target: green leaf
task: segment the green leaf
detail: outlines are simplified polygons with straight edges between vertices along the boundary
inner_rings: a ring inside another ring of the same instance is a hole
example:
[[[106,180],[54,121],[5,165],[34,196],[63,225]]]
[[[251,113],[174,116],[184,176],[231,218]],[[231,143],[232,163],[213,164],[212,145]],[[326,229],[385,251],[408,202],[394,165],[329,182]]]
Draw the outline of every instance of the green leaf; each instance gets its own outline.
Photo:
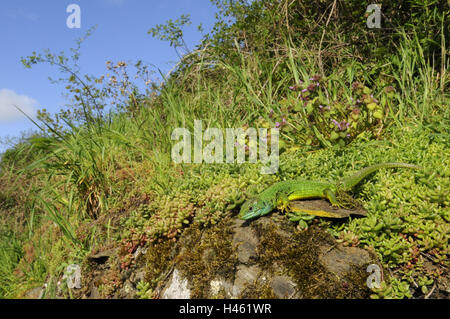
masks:
[[[335,140],[339,138],[339,134],[337,132],[333,131],[330,136],[331,141],[332,140]]]
[[[379,110],[375,111],[373,114],[374,118],[381,119],[383,119],[383,113]]]

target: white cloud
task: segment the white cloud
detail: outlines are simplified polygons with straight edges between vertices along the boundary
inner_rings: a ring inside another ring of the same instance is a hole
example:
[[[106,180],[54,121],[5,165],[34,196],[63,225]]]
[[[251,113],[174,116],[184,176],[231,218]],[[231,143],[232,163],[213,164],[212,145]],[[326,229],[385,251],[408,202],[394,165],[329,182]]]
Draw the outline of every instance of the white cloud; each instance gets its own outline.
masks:
[[[24,95],[20,95],[13,91],[8,89],[0,89],[0,122],[11,122],[26,118],[19,110],[18,110],[13,106],[15,105],[28,115],[32,117],[36,114],[36,107],[38,106],[38,102],[31,98]]]

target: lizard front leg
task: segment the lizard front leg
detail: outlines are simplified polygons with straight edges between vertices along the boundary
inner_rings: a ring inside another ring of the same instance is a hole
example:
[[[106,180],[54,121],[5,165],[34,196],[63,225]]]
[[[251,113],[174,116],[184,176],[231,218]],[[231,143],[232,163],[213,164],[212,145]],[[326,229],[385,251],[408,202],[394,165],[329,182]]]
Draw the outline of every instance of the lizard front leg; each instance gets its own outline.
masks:
[[[284,213],[290,211],[289,204],[290,201],[289,200],[287,195],[285,194],[279,194],[277,197],[277,203],[276,201],[277,209],[278,209]]]

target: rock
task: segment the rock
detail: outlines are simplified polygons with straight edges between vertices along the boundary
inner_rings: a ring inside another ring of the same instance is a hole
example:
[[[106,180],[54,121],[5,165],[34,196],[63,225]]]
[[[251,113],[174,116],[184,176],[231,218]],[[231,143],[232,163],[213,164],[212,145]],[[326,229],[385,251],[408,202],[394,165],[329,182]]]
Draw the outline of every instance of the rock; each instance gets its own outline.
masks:
[[[364,249],[353,247],[345,247],[336,242],[334,238],[324,230],[318,227],[311,227],[304,231],[299,231],[294,223],[290,222],[285,216],[274,214],[248,222],[230,218],[225,219],[213,227],[202,229],[194,225],[186,229],[180,237],[177,244],[158,244],[148,248],[146,259],[148,270],[144,281],[151,282],[158,281],[158,297],[169,299],[190,298],[366,298],[371,294],[366,285],[367,274],[366,269],[369,264],[377,262],[376,257]],[[172,266],[174,272],[169,273]]]
[[[93,262],[99,264],[104,264],[110,257],[111,256],[117,253],[117,249],[110,249],[100,252],[97,253],[87,257],[90,262]]]
[[[41,299],[43,295],[44,291],[45,290],[41,287],[37,287],[33,289],[32,289],[25,294],[25,299]]]
[[[321,252],[319,256],[319,260],[324,267],[329,271],[334,273],[339,276],[345,276],[345,274],[351,271],[352,267],[360,268],[366,265],[370,264],[371,258],[368,252],[359,248],[353,247],[332,246],[330,247],[325,246],[320,248]]]
[[[296,291],[296,284],[291,281],[288,277],[282,276],[275,276],[272,280],[271,284],[271,288],[272,288],[275,295],[279,298],[291,298],[295,295]]]
[[[145,277],[145,272],[143,271],[139,271],[137,272],[133,272],[130,277],[130,281],[136,285],[141,281],[144,281]]]
[[[292,211],[302,211],[312,215],[325,217],[326,218],[346,218],[352,215],[359,216],[366,216],[367,212],[364,208],[361,203],[357,202],[353,202],[354,207],[351,209],[342,208],[333,206],[329,201],[322,199],[313,199],[307,200],[292,201],[289,205]]]
[[[145,255],[146,251],[146,249],[141,247],[140,245],[133,254],[133,258],[137,260],[141,255]]]
[[[123,284],[123,288],[120,291],[120,297],[124,299],[132,299],[136,297],[137,290],[132,283],[128,280]]]
[[[251,259],[256,257],[257,255],[256,249],[258,244],[258,241],[252,229],[245,228],[240,226],[245,222],[241,220],[236,220],[235,225],[235,231],[233,239],[233,243],[235,243],[237,247],[238,261],[246,265]]]
[[[223,279],[224,278],[217,278],[219,279],[215,279],[210,282],[210,296],[214,297],[217,296],[223,295],[223,297],[229,298],[233,297],[233,283]]]
[[[244,289],[249,285],[255,283],[259,276],[261,272],[260,268],[254,264],[253,266],[239,265],[236,272],[234,283],[232,289],[232,296],[237,298]]]
[[[90,290],[89,300],[90,299],[98,299],[100,298],[100,294],[97,287],[93,285],[92,286]]]
[[[188,289],[189,284],[187,280],[181,277],[177,269],[174,269],[172,276],[168,284],[166,289],[162,293],[162,299],[188,299],[192,296],[189,288]]]

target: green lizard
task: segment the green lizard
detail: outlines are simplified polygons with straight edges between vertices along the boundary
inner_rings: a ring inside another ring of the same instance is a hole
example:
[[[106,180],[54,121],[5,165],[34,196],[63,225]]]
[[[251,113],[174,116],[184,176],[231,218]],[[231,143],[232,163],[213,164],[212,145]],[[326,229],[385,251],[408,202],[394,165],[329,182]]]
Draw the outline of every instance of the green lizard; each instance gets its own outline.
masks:
[[[420,167],[412,164],[402,163],[380,163],[364,168],[353,175],[342,179],[336,183],[328,182],[322,182],[302,180],[292,180],[279,182],[271,186],[255,197],[248,199],[242,206],[238,218],[246,220],[265,215],[271,212],[276,207],[284,211],[289,207],[289,201],[316,198],[321,198],[328,199],[333,206],[341,206],[336,197],[336,190],[349,191],[368,175],[379,169],[386,168],[408,168],[419,169]],[[333,217],[331,213],[328,217]]]

